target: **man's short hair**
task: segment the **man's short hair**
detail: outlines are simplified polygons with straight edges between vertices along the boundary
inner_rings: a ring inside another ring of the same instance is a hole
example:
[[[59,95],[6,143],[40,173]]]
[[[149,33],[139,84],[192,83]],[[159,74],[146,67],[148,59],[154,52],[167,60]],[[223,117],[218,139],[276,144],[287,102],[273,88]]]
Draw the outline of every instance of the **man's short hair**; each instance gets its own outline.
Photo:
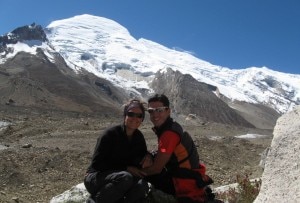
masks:
[[[148,104],[151,102],[158,102],[156,101],[163,103],[164,106],[169,107],[170,103],[169,104],[169,100],[167,96],[163,94],[155,94],[155,95],[149,98],[148,100]]]

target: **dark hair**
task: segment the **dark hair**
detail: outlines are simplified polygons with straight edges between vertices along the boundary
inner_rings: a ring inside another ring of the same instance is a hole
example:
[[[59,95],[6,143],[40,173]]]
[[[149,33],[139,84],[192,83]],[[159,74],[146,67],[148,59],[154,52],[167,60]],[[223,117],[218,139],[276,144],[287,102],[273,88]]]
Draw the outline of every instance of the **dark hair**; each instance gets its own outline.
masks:
[[[158,102],[156,101],[163,103],[164,106],[169,107],[170,104],[169,101],[168,97],[163,94],[155,94],[155,95],[149,98],[148,100],[148,104],[151,102]]]
[[[142,114],[143,114],[142,120],[144,120],[145,116],[145,109],[144,105],[140,100],[136,99],[133,99],[131,100],[125,105],[123,115],[125,117],[128,111],[131,109],[136,107],[141,109],[142,110]]]

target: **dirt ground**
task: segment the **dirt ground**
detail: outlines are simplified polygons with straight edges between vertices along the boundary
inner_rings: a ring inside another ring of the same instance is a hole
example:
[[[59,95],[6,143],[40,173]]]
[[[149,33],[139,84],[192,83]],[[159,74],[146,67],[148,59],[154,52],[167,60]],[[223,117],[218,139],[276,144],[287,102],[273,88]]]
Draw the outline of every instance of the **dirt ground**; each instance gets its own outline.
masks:
[[[38,110],[4,106],[0,106],[0,121],[10,122],[9,126],[0,129],[0,202],[20,203],[49,202],[51,198],[82,182],[86,169],[89,164],[96,140],[103,130],[112,125],[122,122],[121,115],[116,115],[111,117],[107,116],[66,112]],[[186,122],[183,127],[194,137],[197,146],[201,161],[207,165],[207,174],[214,179],[213,187],[235,182],[236,176],[248,174],[252,178],[260,177],[263,169],[258,166],[263,150],[270,145],[272,137],[272,131],[268,130],[250,129],[213,123],[194,123]],[[151,130],[151,124],[147,118],[140,129],[144,133],[149,149],[155,149],[157,139]],[[236,135],[242,135],[248,133],[269,135],[259,139],[243,139],[235,138]]]

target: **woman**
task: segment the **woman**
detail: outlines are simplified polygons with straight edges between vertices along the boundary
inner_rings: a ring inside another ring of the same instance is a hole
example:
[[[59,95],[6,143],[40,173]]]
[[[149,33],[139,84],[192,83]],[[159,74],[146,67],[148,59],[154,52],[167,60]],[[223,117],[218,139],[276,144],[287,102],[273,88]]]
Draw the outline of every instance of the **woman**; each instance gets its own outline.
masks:
[[[148,184],[145,180],[141,179],[146,174],[140,170],[142,161],[147,152],[146,142],[142,133],[138,129],[145,117],[145,110],[143,104],[138,100],[131,100],[124,108],[124,123],[108,129],[98,138],[97,142],[90,166],[88,167],[86,175],[84,179],[84,183],[87,190],[91,195],[91,196],[87,202],[99,202],[103,203],[124,202],[137,202],[145,198],[149,190]]]

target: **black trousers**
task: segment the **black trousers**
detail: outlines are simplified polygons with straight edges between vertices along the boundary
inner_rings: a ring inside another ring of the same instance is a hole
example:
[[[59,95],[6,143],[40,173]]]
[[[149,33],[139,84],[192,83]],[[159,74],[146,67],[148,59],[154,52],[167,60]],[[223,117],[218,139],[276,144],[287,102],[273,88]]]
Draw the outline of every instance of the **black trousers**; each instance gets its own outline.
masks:
[[[148,183],[143,179],[138,178],[133,176],[133,175],[126,171],[110,171],[102,173],[98,172],[88,174],[84,179],[84,183],[87,190],[92,196],[95,202],[107,203],[124,202],[128,202],[132,203],[137,202],[145,198],[148,193],[149,189]]]
[[[145,180],[151,183],[154,187],[154,188],[162,191],[168,194],[175,196],[176,193],[175,190],[171,174],[169,173],[165,170],[164,170],[159,174],[148,176],[145,179]]]

